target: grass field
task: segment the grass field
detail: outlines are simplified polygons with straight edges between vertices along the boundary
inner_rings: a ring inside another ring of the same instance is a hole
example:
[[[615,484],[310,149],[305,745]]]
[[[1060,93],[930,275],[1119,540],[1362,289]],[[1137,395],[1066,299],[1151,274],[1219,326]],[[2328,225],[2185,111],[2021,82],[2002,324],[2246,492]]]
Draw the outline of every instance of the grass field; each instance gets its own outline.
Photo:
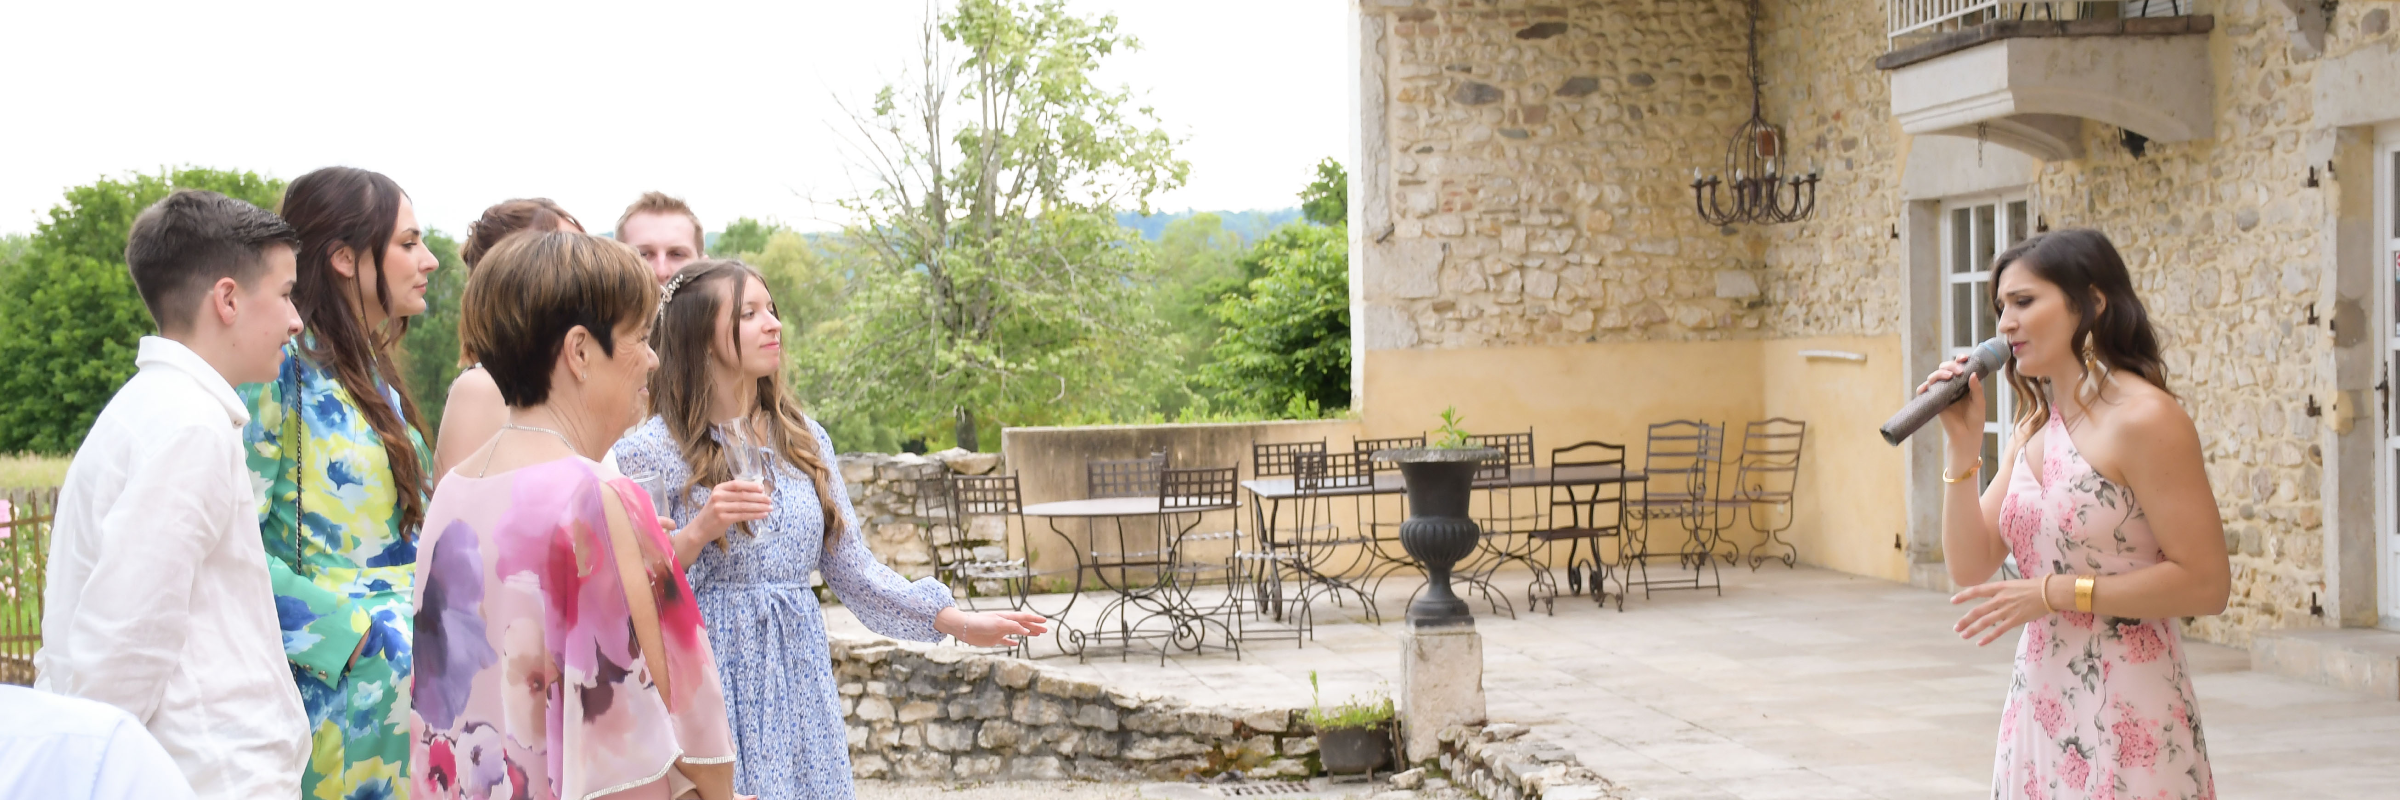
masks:
[[[0,488],[58,486],[62,484],[69,462],[69,457],[8,454],[0,454]]]

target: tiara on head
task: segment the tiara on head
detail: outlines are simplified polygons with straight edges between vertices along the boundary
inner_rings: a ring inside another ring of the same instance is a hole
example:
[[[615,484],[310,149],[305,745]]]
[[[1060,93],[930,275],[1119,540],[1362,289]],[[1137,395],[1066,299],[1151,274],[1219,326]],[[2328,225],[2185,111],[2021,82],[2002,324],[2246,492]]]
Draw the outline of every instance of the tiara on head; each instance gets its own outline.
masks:
[[[678,289],[687,282],[688,275],[682,274],[676,274],[663,288],[657,312],[658,319],[663,320],[667,304],[673,299]]]

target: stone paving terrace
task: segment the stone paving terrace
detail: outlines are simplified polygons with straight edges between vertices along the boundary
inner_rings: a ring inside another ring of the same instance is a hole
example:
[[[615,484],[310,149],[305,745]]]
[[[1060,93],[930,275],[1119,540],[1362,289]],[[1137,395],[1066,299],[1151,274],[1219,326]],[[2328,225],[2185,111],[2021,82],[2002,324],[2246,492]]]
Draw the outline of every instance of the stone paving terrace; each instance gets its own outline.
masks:
[[[2000,705],[2009,678],[2014,636],[1979,650],[1948,632],[1958,614],[1940,593],[1812,568],[1770,566],[1763,571],[1727,570],[1725,593],[1663,592],[1603,611],[1582,598],[1561,598],[1555,616],[1492,617],[1480,599],[1474,602],[1485,641],[1488,706],[1492,720],[1525,723],[1640,799],[1902,798],[1987,798]],[[2249,671],[2245,652],[2210,644],[2186,643],[2220,795],[2229,798],[2385,798],[2400,788],[2400,703]],[[1046,657],[1044,664],[1117,686],[1176,695],[1196,703],[1303,706],[1310,702],[1308,672],[1318,671],[1328,704],[1359,690],[1399,686],[1398,625],[1356,622],[1356,609],[1319,605],[1317,639],[1298,649],[1283,641],[1247,648],[1238,662],[1230,653],[1173,654],[1162,668],[1155,653],[1077,663],[1073,657]],[[1396,617],[1414,581],[1389,580],[1382,606]],[[830,610],[835,633],[866,633],[846,611]],[[1502,574],[1502,585],[1521,587],[1525,576]]]

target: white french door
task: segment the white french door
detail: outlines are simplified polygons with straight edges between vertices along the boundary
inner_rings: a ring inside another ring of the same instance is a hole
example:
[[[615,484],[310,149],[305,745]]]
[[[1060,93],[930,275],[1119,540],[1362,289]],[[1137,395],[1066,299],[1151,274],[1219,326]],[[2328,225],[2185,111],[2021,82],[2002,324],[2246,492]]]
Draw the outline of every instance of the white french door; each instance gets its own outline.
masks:
[[[1953,198],[1943,202],[1942,233],[1945,282],[1942,321],[1942,339],[1945,357],[1955,359],[1996,334],[1996,319],[1991,301],[1992,258],[2028,236],[2032,226],[2028,204],[2021,191]],[[2002,374],[1996,373],[1985,380],[1987,411],[1981,455],[1987,467],[1980,472],[1978,481],[1986,487],[1998,468],[2002,438],[2015,408],[2013,393]]]

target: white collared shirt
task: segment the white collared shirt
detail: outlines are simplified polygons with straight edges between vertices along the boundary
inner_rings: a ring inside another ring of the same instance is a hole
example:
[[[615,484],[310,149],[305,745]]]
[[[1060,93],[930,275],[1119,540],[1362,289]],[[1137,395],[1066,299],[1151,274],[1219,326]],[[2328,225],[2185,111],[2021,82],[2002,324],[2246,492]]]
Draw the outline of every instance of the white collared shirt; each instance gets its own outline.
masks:
[[[0,686],[0,718],[10,721],[0,732],[0,797],[69,800],[176,800],[195,797],[176,765],[141,724],[123,710],[107,704],[14,686]]]
[[[49,556],[42,648],[36,655],[37,688],[109,703],[133,714],[163,746],[200,798],[297,797],[310,739],[305,713],[288,667],[257,516],[258,496],[241,447],[248,412],[227,381],[193,351],[167,338],[141,338],[135,373],[97,418],[69,468],[60,496]]]

